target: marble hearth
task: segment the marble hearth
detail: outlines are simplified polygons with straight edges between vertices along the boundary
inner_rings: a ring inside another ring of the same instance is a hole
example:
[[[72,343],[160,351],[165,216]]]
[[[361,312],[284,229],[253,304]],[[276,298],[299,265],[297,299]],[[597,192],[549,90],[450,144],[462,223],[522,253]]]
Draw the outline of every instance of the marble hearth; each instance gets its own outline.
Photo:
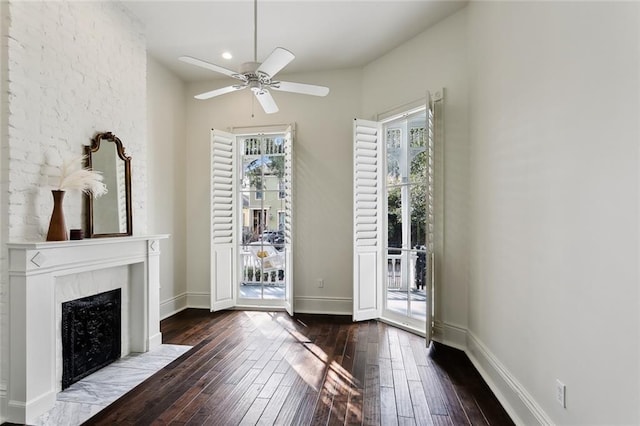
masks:
[[[62,365],[60,328],[62,303],[117,288],[122,288],[122,356],[132,352],[146,352],[160,345],[162,339],[159,327],[159,270],[160,240],[169,237],[165,235],[91,239],[61,242],[9,243],[9,289],[10,293],[9,334],[10,370],[6,396],[8,422],[31,424],[41,415],[52,408],[61,389]]]

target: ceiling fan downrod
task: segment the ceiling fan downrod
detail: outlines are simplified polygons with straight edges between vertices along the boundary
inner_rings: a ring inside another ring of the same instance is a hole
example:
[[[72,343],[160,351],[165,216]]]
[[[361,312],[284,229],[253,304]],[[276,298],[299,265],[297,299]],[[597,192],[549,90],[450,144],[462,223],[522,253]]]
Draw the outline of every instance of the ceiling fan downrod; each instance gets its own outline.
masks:
[[[257,62],[257,0],[254,0],[254,62]]]

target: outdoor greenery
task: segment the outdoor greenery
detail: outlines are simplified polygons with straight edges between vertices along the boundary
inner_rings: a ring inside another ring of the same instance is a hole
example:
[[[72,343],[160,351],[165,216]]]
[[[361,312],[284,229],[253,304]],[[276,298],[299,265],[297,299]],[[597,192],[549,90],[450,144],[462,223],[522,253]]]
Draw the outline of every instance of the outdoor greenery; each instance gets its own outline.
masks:
[[[411,240],[414,245],[419,244],[425,244],[426,240],[427,204],[427,180],[428,159],[426,151],[417,155],[413,160],[410,167],[409,180],[412,184],[409,187],[409,195],[411,210]],[[387,207],[388,221],[388,246],[398,248],[402,247],[402,223],[401,186],[394,186],[388,189]]]
[[[273,175],[277,176],[278,180],[283,180],[285,172],[284,157],[283,155],[269,155],[267,156],[260,156],[254,160],[245,167],[245,174],[249,179],[250,188],[254,188],[257,190],[263,189],[262,180],[265,175]]]

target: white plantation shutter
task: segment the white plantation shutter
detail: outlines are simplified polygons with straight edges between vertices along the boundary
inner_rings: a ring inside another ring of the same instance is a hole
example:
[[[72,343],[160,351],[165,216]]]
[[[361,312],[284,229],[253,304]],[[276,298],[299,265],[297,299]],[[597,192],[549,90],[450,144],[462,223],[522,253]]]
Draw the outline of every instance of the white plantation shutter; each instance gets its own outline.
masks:
[[[380,317],[381,305],[382,277],[382,268],[384,261],[382,254],[382,201],[380,197],[383,197],[382,184],[383,171],[381,150],[378,142],[383,133],[380,123],[359,119],[355,119],[354,127],[354,262],[353,320],[358,321]]]
[[[427,181],[428,185],[427,192],[427,250],[428,274],[426,284],[427,308],[426,341],[428,346],[433,334],[433,329],[436,322],[434,309],[438,308],[434,302],[439,285],[437,281],[439,276],[438,265],[442,260],[443,252],[444,181],[443,170],[444,141],[441,129],[443,122],[444,89],[434,93],[433,97],[429,93],[427,99],[427,126],[428,130],[427,145],[429,166],[427,172]]]
[[[293,163],[292,151],[293,147],[293,135],[292,128],[290,125],[285,132],[286,143],[285,141],[285,156],[284,161],[285,171],[284,175],[285,187],[285,196],[284,200],[285,206],[285,216],[284,233],[285,245],[284,249],[285,255],[285,307],[289,315],[293,315],[293,278],[292,269],[293,264],[292,259],[292,224],[293,206],[292,202],[293,198],[292,187]]]
[[[232,134],[213,129],[211,133],[211,273],[211,310],[214,311],[231,308],[235,305],[235,246],[236,200],[234,183],[235,169],[235,149],[234,138]]]
[[[427,231],[426,240],[427,245],[426,249],[427,269],[426,286],[426,322],[425,339],[428,347],[433,333],[433,299],[435,292],[435,245],[434,241],[435,229],[435,141],[434,115],[433,106],[430,94],[427,94],[426,116],[427,132],[427,138],[426,143],[428,163],[427,174],[427,198],[426,202],[427,206],[427,222],[426,227]]]

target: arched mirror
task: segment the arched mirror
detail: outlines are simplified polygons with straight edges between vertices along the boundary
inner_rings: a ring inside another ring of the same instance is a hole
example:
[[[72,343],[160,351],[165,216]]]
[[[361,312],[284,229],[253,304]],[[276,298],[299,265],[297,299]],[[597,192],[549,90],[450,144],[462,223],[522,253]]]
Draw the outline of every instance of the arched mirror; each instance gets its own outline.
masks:
[[[93,138],[90,146],[85,146],[86,166],[91,169],[101,172],[108,192],[102,196],[95,199],[91,194],[85,195],[85,214],[86,234],[88,238],[126,236],[132,235],[131,171],[131,158],[126,156],[124,147],[120,139],[110,132],[99,133]]]

